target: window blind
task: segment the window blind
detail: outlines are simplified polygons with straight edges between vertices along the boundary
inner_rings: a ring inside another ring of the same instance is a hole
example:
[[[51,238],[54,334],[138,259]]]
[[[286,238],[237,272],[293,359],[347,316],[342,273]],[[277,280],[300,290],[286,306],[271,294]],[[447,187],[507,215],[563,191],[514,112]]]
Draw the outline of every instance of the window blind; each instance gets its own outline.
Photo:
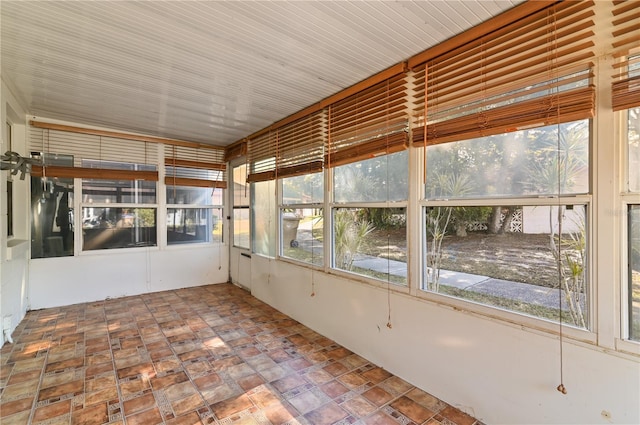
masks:
[[[502,133],[529,127],[540,126],[592,117],[594,112],[595,89],[592,83],[593,31],[594,1],[560,2],[501,27],[462,46],[442,54],[427,62],[414,68],[416,96],[413,105],[413,142],[417,144],[434,144],[461,140]]]
[[[248,182],[266,181],[282,177],[287,177],[318,172],[323,169],[324,150],[324,110],[319,110],[294,121],[273,129],[266,130],[249,139],[248,145],[249,167]]]
[[[278,130],[276,143],[277,147],[276,165],[277,177],[289,177],[322,171],[324,155],[324,111],[321,110],[284,126]]]
[[[172,186],[190,186],[203,187],[226,188],[226,177],[225,150],[214,146],[210,147],[193,148],[189,147],[165,145],[164,151],[165,155],[165,184]]]
[[[615,0],[613,4],[612,14],[613,40],[612,44],[614,57],[620,58],[613,66],[617,71],[612,87],[612,108],[616,111],[640,106],[640,1],[621,1]]]
[[[65,131],[29,126],[28,148],[30,152],[38,152],[73,156],[73,167],[62,167],[44,164],[44,170],[40,167],[35,167],[34,176],[45,175],[52,177],[77,178],[106,178],[154,180],[158,180],[157,171],[142,171],[110,170],[107,163],[113,161],[123,161],[141,164],[157,165],[158,147],[156,143],[129,140],[112,137]],[[82,168],[82,161],[87,159],[105,161],[105,168]]]
[[[254,182],[272,180],[276,178],[276,163],[277,145],[276,143],[278,130],[269,130],[259,135],[248,140],[248,171],[247,182]]]
[[[407,148],[408,115],[407,82],[406,73],[401,73],[348,97],[329,106],[328,111],[327,142],[325,164],[330,167],[351,163],[376,156],[400,151]]]
[[[233,143],[225,148],[224,157],[224,162],[228,162],[234,159],[239,158],[247,154],[247,148],[248,142],[243,140],[243,141]]]

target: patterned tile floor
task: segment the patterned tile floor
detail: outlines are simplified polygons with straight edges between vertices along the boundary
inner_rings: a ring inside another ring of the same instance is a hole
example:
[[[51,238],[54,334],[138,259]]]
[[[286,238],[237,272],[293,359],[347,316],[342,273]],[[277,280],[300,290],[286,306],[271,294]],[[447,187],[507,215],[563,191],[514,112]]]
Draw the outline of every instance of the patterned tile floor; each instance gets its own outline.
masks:
[[[14,344],[4,344],[0,353],[0,424],[19,424],[218,424],[223,425],[282,424],[347,425],[448,424],[465,425],[480,424],[475,419],[422,391],[275,310],[233,285],[221,284],[163,292],[29,312],[13,334]]]

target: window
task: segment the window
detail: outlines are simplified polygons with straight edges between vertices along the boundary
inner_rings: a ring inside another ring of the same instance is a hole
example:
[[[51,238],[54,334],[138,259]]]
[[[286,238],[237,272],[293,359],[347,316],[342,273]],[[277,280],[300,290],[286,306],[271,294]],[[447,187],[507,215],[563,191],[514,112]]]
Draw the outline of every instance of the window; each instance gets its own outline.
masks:
[[[406,202],[408,195],[408,151],[402,151],[335,167],[333,171],[334,202],[332,207],[333,237],[333,268],[400,285],[407,285],[407,251]]]
[[[268,180],[253,183],[251,192],[252,196],[251,208],[252,240],[252,248],[253,252],[270,257],[275,257],[275,252],[276,244],[275,240],[276,234],[276,221],[274,218],[274,214],[276,206],[275,180]]]
[[[637,197],[640,192],[640,140],[640,107],[627,109],[627,133],[629,188],[629,202],[634,202],[627,205],[628,213],[628,237],[627,248],[628,262],[627,283],[628,319],[629,339],[640,342],[640,204],[637,204]]]
[[[157,246],[157,210],[156,181],[121,179],[109,179],[83,178],[82,183],[82,247],[83,251],[123,248]],[[82,160],[82,166],[86,168],[96,168],[112,170],[133,171],[155,171],[157,166],[141,164],[109,161],[87,160]]]
[[[249,203],[250,199],[249,194],[249,186],[246,182],[247,172],[247,168],[246,163],[233,168],[233,186],[232,190],[233,196],[233,245],[240,248],[250,249],[249,228]]]
[[[167,241],[168,245],[196,243],[222,242],[222,214],[223,194],[220,188],[172,185],[167,184],[166,189],[167,214],[166,218],[167,232]],[[209,181],[209,174],[216,173],[208,170],[189,169],[190,175],[195,173],[204,181]],[[167,175],[174,173],[171,167],[167,167]],[[184,174],[180,168],[174,174]]]
[[[14,236],[13,221],[13,184],[11,172],[7,172],[7,179],[6,195],[7,203],[7,237],[11,237]],[[6,151],[12,151],[12,128],[11,123],[7,121],[5,129],[6,132],[5,137],[5,142],[7,146]]]
[[[629,335],[629,339],[636,341],[640,341],[640,205],[628,205],[628,289]]]
[[[41,176],[31,175],[31,217],[32,221],[31,240],[31,255],[33,259],[40,258],[70,256],[74,256],[74,178],[67,178],[49,177],[45,174]],[[73,166],[73,157],[69,155],[63,155],[32,153],[32,155],[42,159],[45,165],[60,166]]]
[[[587,264],[589,181],[589,120],[583,120],[564,124],[542,127],[428,147],[424,209],[425,249],[423,290],[443,294],[546,319],[564,322],[585,329],[589,324]]]
[[[324,223],[323,210],[324,188],[324,173],[315,173],[281,179],[282,189],[282,200],[280,206],[280,256],[306,263],[322,266],[324,257],[323,248],[323,235]]]

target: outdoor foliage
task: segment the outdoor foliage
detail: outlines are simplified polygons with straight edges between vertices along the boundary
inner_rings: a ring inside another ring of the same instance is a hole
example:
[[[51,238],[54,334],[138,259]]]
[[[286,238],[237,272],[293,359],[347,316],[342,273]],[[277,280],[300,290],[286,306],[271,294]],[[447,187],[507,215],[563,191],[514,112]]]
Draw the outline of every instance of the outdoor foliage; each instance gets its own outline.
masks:
[[[352,270],[353,264],[355,257],[361,250],[366,238],[375,228],[370,222],[358,218],[356,211],[345,209],[337,209],[334,215],[334,233],[335,267],[344,270]]]

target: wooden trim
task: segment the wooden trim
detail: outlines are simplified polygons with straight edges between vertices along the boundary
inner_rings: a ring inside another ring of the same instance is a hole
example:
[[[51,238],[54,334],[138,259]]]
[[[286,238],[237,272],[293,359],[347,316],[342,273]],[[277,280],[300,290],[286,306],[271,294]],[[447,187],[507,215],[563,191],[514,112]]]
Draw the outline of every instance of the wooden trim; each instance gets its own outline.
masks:
[[[217,181],[207,180],[188,178],[184,178],[165,176],[165,185],[170,186],[180,186],[201,187],[205,187],[227,189],[227,181]]]
[[[78,167],[46,166],[43,171],[43,166],[33,166],[31,175],[35,177],[47,177],[70,178],[103,179],[126,180],[135,180],[158,181],[158,171],[141,171],[119,170]]]
[[[179,140],[139,135],[134,134],[78,127],[30,120],[29,125],[38,128],[61,131],[117,138],[136,141],[158,143],[202,149],[224,150],[223,147]]]
[[[212,163],[196,161],[171,158],[165,158],[165,165],[169,166],[180,167],[196,168],[201,169],[215,170],[224,171],[226,170],[226,164]]]

